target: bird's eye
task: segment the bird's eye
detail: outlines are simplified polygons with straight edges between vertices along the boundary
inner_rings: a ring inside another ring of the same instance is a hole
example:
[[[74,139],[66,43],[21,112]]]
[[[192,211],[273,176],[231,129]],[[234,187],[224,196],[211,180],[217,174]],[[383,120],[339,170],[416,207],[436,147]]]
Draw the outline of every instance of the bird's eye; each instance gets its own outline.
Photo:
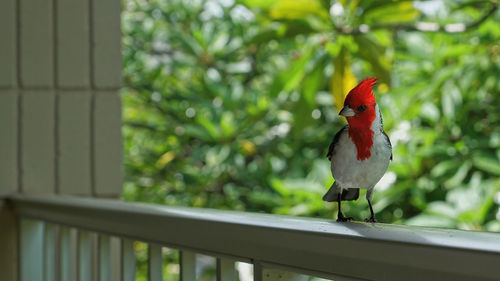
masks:
[[[360,105],[362,106],[358,106],[357,109],[358,112],[362,112],[366,110],[366,105]]]

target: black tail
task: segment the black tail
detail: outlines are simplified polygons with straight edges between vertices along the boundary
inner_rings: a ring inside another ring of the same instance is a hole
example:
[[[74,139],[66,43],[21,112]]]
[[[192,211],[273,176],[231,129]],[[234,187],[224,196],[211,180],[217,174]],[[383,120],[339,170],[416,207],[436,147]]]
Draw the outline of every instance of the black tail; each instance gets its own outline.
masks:
[[[340,195],[340,197],[341,201],[348,201],[357,200],[359,197],[359,188],[354,188],[343,190],[340,194],[341,188],[334,182],[322,199],[325,201],[330,202],[338,201]]]

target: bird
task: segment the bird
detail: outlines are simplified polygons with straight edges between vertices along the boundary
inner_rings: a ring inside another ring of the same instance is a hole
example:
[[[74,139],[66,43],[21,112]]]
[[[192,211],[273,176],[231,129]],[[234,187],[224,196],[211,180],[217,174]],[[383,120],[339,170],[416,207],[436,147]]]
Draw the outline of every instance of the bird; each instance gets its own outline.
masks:
[[[369,222],[377,222],[371,203],[374,187],[386,171],[392,158],[392,146],[389,138],[383,129],[383,120],[372,89],[377,82],[377,78],[367,78],[362,81],[347,94],[344,101],[344,106],[338,115],[345,117],[348,123],[335,134],[329,147],[327,157],[331,162],[331,169],[332,175],[335,180],[331,187],[323,197],[324,202],[338,202],[338,211],[337,222],[351,221],[353,217],[345,217],[341,210],[341,201],[350,201],[359,199],[359,188],[367,189],[366,198],[372,215],[364,221]]]

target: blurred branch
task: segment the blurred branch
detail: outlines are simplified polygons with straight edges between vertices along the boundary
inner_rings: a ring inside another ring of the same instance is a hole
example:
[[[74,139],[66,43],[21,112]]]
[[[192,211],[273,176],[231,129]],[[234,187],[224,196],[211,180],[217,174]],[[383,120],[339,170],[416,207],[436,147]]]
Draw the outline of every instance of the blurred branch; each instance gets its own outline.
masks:
[[[468,7],[476,7],[484,5],[486,3],[491,3],[496,1],[497,2],[496,0],[479,0],[477,1],[473,1],[461,3],[451,9],[452,12]]]
[[[128,121],[126,121],[125,120],[124,125],[127,126],[135,128],[139,128],[153,131],[154,132],[160,132],[164,130],[161,130],[155,126],[148,124],[141,123]]]
[[[173,108],[169,107],[163,107],[157,102],[152,101],[151,99],[140,94],[144,91],[148,91],[146,92],[151,93],[153,92],[153,88],[150,86],[145,85],[137,86],[133,86],[135,85],[125,83],[127,88],[131,90],[136,92],[138,97],[142,99],[144,103],[145,103],[155,109],[162,115],[167,118],[167,116],[172,119],[176,122],[183,122],[184,120],[180,118],[178,112],[176,112]],[[143,125],[142,128],[146,128]],[[135,127],[139,127],[141,126],[137,126]]]
[[[152,55],[163,56],[172,56],[174,54],[173,50],[164,49],[152,48],[150,51]]]
[[[257,58],[255,53],[251,53],[250,56],[251,67],[250,71],[246,73],[245,77],[242,83],[245,87],[249,85],[252,80],[258,75],[257,67],[256,66]]]
[[[362,34],[375,30],[385,29],[388,30],[416,31],[425,32],[431,32],[458,33],[465,32],[475,28],[479,26],[497,11],[498,7],[496,3],[491,3],[490,9],[481,17],[475,21],[467,24],[461,23],[455,23],[447,24],[442,26],[437,23],[433,22],[418,22],[415,24],[378,24],[370,26],[363,24],[355,28],[345,27],[341,27],[335,26],[336,31],[340,33],[345,34],[353,35]]]
[[[471,29],[477,27],[481,24],[496,11],[498,7],[496,4],[497,3],[492,3],[492,5],[489,11],[482,16],[484,17],[482,17],[475,22],[466,25],[466,30],[469,29]]]

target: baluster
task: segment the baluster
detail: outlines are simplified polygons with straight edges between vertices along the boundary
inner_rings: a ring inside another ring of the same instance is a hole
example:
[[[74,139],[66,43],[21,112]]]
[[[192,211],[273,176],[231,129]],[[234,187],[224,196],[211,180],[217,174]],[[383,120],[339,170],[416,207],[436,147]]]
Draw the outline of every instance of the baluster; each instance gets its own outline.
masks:
[[[262,281],[264,280],[263,275],[263,268],[261,263],[257,261],[255,261],[253,265],[253,269],[254,281]]]
[[[92,258],[91,252],[92,248],[91,239],[90,233],[86,231],[79,231],[78,234],[78,273],[79,281],[91,281],[92,275],[92,265],[91,256]]]
[[[122,255],[121,259],[122,267],[122,271],[123,281],[135,281],[135,276],[136,262],[134,248],[134,241],[132,240],[126,239],[122,239]]]
[[[77,257],[76,259],[77,250],[76,252],[77,244],[77,237],[76,229],[71,229],[68,227],[61,227],[60,230],[60,277],[61,281],[71,281],[76,280],[76,263]]]
[[[111,265],[110,248],[110,237],[107,235],[99,235],[98,244],[98,281],[107,281],[111,280],[111,273],[110,269]]]
[[[111,236],[110,239],[110,271],[111,277],[110,281],[122,281],[122,277],[121,275],[122,271],[121,266],[121,251],[122,253],[121,244],[121,239],[117,237]]]
[[[180,281],[196,281],[196,257],[195,253],[187,251],[179,251],[180,269]]]
[[[158,245],[152,244],[148,244],[148,258],[149,268],[148,266],[149,281],[162,281],[162,247]]]
[[[20,223],[20,271],[20,281],[43,281],[44,249],[43,245],[44,243],[44,223],[40,221],[31,219],[22,219]]]
[[[235,262],[231,260],[225,259],[217,258],[216,262],[217,264],[217,281],[236,281],[236,277]]]
[[[120,238],[108,236],[110,235],[100,234],[98,240],[98,281],[117,281],[121,280],[121,242]]]
[[[58,226],[51,224],[45,224],[44,248],[45,257],[44,258],[44,269],[45,281],[56,281],[56,264],[57,259],[56,255],[58,247],[56,247],[57,235]]]
[[[89,235],[91,251],[91,280],[95,281],[99,280],[99,234],[95,232],[90,232]]]

